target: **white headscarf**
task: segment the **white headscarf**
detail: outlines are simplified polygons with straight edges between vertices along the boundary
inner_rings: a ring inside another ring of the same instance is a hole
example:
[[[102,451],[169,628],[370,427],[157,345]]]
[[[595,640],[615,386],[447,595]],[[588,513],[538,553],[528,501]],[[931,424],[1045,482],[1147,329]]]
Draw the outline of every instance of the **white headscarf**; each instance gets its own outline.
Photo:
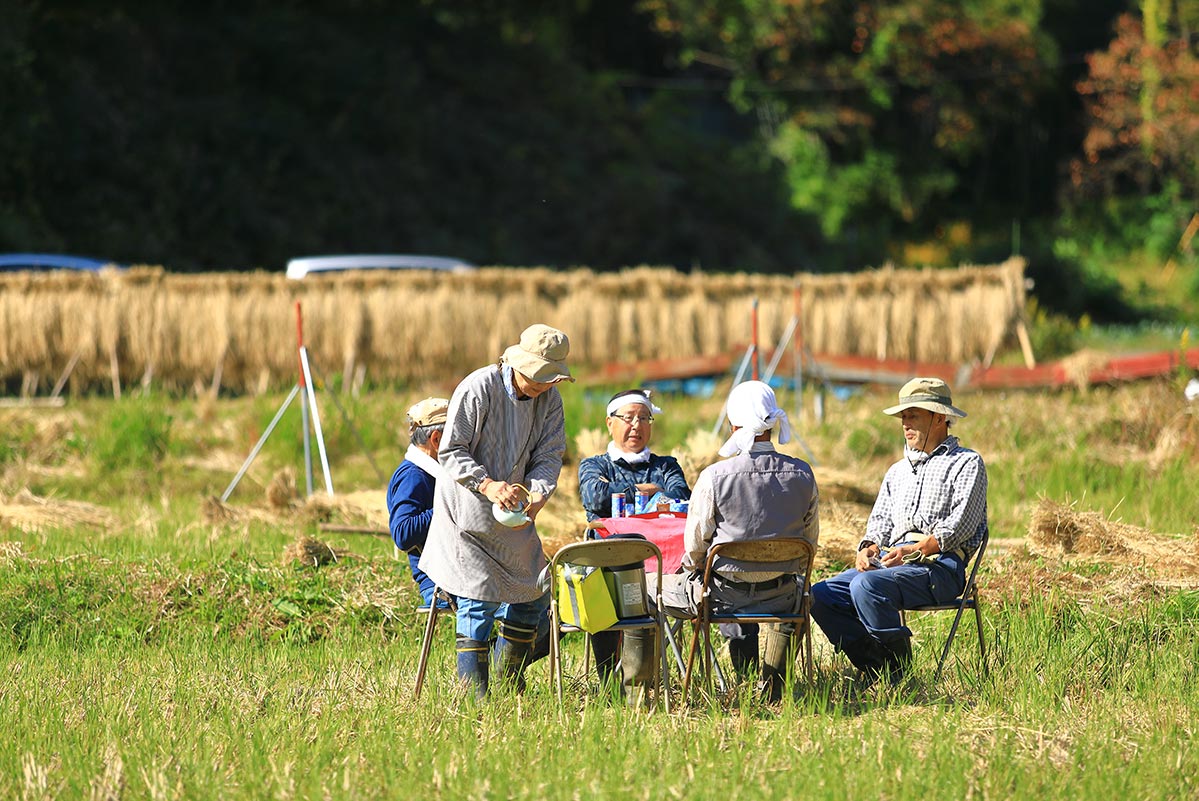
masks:
[[[633,403],[644,405],[652,415],[662,414],[662,409],[658,407],[650,400],[651,392],[647,390],[631,390],[616,396],[607,404],[606,415],[610,416],[626,405]]]
[[[719,450],[721,456],[727,457],[749,450],[758,435],[774,428],[778,429],[777,443],[782,444],[790,441],[790,428],[787,413],[777,405],[775,393],[769,385],[760,381],[746,381],[735,387],[730,393],[727,403],[727,416],[730,423],[738,428]]]

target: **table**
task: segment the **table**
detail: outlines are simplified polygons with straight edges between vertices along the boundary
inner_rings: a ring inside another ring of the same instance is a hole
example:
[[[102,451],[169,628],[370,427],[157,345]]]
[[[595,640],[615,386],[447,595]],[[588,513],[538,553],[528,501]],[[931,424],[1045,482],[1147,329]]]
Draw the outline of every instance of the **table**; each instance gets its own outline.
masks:
[[[619,518],[599,518],[591,524],[598,537],[603,538],[615,534],[637,533],[642,535],[648,540],[658,546],[663,556],[663,575],[677,572],[681,566],[685,551],[683,535],[687,517],[685,513],[677,512],[651,512],[643,514]],[[656,567],[647,562],[646,571],[656,571]]]

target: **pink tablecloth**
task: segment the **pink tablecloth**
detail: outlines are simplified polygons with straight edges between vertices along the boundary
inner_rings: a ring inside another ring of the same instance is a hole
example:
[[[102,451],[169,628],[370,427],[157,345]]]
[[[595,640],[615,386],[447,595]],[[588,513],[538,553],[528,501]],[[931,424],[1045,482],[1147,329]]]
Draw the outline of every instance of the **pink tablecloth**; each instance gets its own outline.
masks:
[[[685,552],[683,538],[687,515],[680,513],[655,513],[621,518],[601,518],[594,522],[602,527],[595,530],[601,538],[614,534],[638,533],[658,546],[663,555],[663,574],[675,573],[680,567]],[[655,571],[657,566],[652,564],[654,560],[649,560],[646,565],[646,570]]]

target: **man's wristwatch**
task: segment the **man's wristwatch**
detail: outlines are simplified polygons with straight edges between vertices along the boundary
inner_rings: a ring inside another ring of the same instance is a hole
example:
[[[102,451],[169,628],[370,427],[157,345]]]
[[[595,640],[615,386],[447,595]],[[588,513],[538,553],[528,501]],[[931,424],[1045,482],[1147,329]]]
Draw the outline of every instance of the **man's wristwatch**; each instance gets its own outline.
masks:
[[[481,479],[476,479],[472,477],[468,479],[465,485],[470,491],[482,494],[482,486],[490,480],[486,476]]]

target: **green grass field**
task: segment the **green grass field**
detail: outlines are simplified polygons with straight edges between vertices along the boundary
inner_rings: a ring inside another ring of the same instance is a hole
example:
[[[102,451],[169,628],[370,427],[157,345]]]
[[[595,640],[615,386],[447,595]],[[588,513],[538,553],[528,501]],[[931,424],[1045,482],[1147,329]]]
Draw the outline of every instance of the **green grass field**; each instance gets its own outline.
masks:
[[[286,416],[220,517],[211,510],[283,398],[208,401],[161,398],[82,399],[61,410],[0,409],[0,721],[0,798],[729,798],[910,799],[949,798],[1195,798],[1199,761],[1191,742],[1199,722],[1199,493],[1195,493],[1199,415],[1173,380],[1065,393],[961,394],[958,403],[971,413],[955,432],[988,463],[993,547],[981,576],[989,670],[978,665],[973,622],[967,617],[942,682],[931,682],[949,615],[916,619],[917,678],[904,689],[854,693],[842,662],[817,633],[817,675],[780,706],[762,706],[748,689],[676,706],[671,715],[626,711],[581,676],[582,642],[565,640],[573,680],[563,707],[556,705],[544,662],[529,669],[530,691],[477,704],[454,690],[450,625],[439,631],[425,695],[411,700],[421,626],[411,579],[384,536],[322,532],[320,522],[377,525],[383,488],[348,424],[323,399],[321,409],[338,497],[367,497],[360,512],[351,503],[273,507],[263,497],[274,476],[302,464],[298,410]],[[901,451],[897,425],[879,413],[894,393],[887,391],[828,401],[823,424],[814,422],[810,391],[797,430],[813,454],[822,491],[823,574],[835,569],[885,468]],[[407,405],[433,387],[342,399],[355,427],[382,470],[389,475],[404,450],[396,430]],[[1044,500],[1109,519],[1128,542],[1063,553],[1029,531]],[[720,402],[665,399],[655,450],[682,448],[714,423]],[[582,528],[572,478],[579,454],[572,452],[541,532],[547,537],[571,537]],[[565,394],[571,436],[599,425],[603,399],[572,385]],[[317,568],[283,558],[300,535],[319,538],[340,551],[337,562]]]

